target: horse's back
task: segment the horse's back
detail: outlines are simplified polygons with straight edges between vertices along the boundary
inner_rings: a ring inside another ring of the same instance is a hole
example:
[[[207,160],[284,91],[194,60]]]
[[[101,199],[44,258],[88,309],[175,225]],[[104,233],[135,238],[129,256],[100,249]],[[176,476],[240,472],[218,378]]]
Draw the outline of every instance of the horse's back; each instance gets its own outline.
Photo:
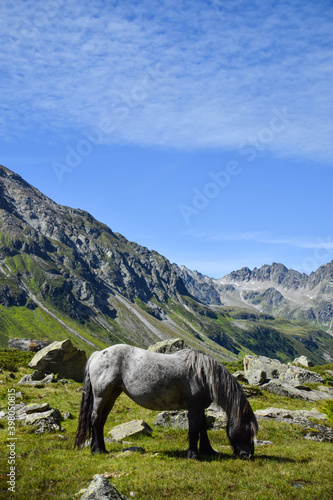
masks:
[[[142,406],[153,409],[176,409],[185,407],[187,398],[191,391],[184,355],[176,354],[162,354],[122,344],[118,344],[107,348],[94,357],[91,373],[95,381],[95,386],[102,392],[107,392],[113,388],[120,387],[129,397]]]

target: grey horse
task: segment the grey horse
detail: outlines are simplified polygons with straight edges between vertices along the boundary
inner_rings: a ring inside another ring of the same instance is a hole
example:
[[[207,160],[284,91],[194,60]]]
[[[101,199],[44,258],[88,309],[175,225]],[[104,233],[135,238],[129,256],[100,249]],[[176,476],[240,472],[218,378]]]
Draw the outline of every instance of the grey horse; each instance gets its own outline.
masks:
[[[225,410],[227,415],[227,434],[236,456],[251,459],[254,453],[254,440],[258,430],[256,418],[242,388],[232,375],[220,364],[210,356],[194,350],[187,349],[171,354],[161,354],[123,344],[119,344],[94,353],[90,357],[86,364],[79,422],[74,446],[82,447],[88,434],[92,433],[91,448],[92,453],[107,453],[104,441],[103,430],[107,417],[120,393],[125,392],[135,403],[152,410],[188,410],[189,430],[189,441],[188,458],[198,459],[199,455],[210,455],[215,454],[208,437],[204,410],[214,401]],[[199,435],[200,445],[198,450]]]

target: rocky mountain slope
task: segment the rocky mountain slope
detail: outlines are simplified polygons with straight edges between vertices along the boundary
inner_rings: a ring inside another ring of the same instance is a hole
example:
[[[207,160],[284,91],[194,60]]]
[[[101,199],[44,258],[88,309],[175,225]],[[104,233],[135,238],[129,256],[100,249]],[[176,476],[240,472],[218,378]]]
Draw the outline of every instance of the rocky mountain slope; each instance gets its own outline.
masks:
[[[0,346],[6,346],[9,337],[26,337],[55,340],[70,338],[74,344],[90,351],[118,342],[124,342],[145,347],[165,338],[180,337],[193,347],[210,353],[221,360],[231,360],[248,353],[258,353],[286,361],[304,353],[317,364],[333,359],[333,339],[320,329],[292,322],[279,322],[270,315],[241,309],[209,306],[203,303],[206,297],[212,296],[211,303],[219,303],[220,292],[215,283],[192,271],[192,286],[185,280],[180,270],[161,255],[126,239],[95,219],[85,211],[58,205],[27,183],[19,176],[0,165]],[[206,281],[206,289],[197,283],[201,280]]]
[[[175,271],[181,276],[187,288],[195,297],[208,305],[222,305],[247,307],[288,319],[304,320],[319,325],[332,332],[333,312],[333,260],[309,275],[287,268],[283,264],[275,263],[251,270],[245,267],[218,280],[195,274],[184,267],[174,267]]]

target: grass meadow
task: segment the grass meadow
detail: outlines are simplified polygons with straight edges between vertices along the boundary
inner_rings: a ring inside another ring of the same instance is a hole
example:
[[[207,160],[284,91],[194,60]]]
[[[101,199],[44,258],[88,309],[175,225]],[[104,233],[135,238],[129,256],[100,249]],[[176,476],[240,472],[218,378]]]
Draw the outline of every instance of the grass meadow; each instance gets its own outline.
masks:
[[[62,422],[63,431],[40,435],[34,435],[28,427],[17,421],[15,433],[15,492],[8,491],[9,445],[14,439],[9,435],[7,420],[0,419],[0,498],[25,500],[54,499],[60,500],[81,498],[80,490],[87,487],[95,474],[105,474],[119,491],[130,498],[145,499],[216,499],[220,498],[241,499],[333,499],[333,443],[319,443],[304,439],[302,428],[296,425],[260,420],[258,439],[271,441],[272,445],[256,447],[254,460],[246,461],[234,458],[225,431],[210,431],[210,437],[213,447],[220,453],[215,457],[198,461],[186,460],[187,440],[187,431],[155,428],[154,423],[157,413],[138,406],[123,394],[118,400],[105,425],[105,436],[114,425],[138,418],[145,420],[154,430],[153,435],[134,438],[129,441],[132,445],[144,448],[145,453],[124,453],[122,449],[130,444],[107,444],[108,455],[91,455],[89,448],[80,450],[72,449],[81,400],[80,383],[70,382],[64,385],[60,381],[41,388],[16,385],[23,375],[30,372],[25,366],[7,366],[18,370],[12,379],[9,369],[3,369],[0,375],[0,406],[2,410],[7,408],[9,388],[22,393],[22,398],[17,398],[16,403],[46,402],[63,412],[70,412],[74,418]],[[266,393],[260,393],[249,399],[254,410],[271,406],[293,409],[312,409],[316,404],[281,397]]]

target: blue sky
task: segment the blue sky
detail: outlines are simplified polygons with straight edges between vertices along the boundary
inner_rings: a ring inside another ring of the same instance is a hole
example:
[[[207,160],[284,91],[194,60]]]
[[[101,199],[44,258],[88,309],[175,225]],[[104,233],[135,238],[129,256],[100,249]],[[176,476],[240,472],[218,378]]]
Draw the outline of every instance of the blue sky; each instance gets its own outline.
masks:
[[[0,162],[20,175],[58,203],[84,209],[129,239],[163,254],[172,261],[217,278],[244,266],[253,267],[278,262],[307,273],[333,259],[332,203],[333,157],[333,3],[325,0],[254,1],[242,0],[153,1],[18,0],[0,2],[1,67]]]

